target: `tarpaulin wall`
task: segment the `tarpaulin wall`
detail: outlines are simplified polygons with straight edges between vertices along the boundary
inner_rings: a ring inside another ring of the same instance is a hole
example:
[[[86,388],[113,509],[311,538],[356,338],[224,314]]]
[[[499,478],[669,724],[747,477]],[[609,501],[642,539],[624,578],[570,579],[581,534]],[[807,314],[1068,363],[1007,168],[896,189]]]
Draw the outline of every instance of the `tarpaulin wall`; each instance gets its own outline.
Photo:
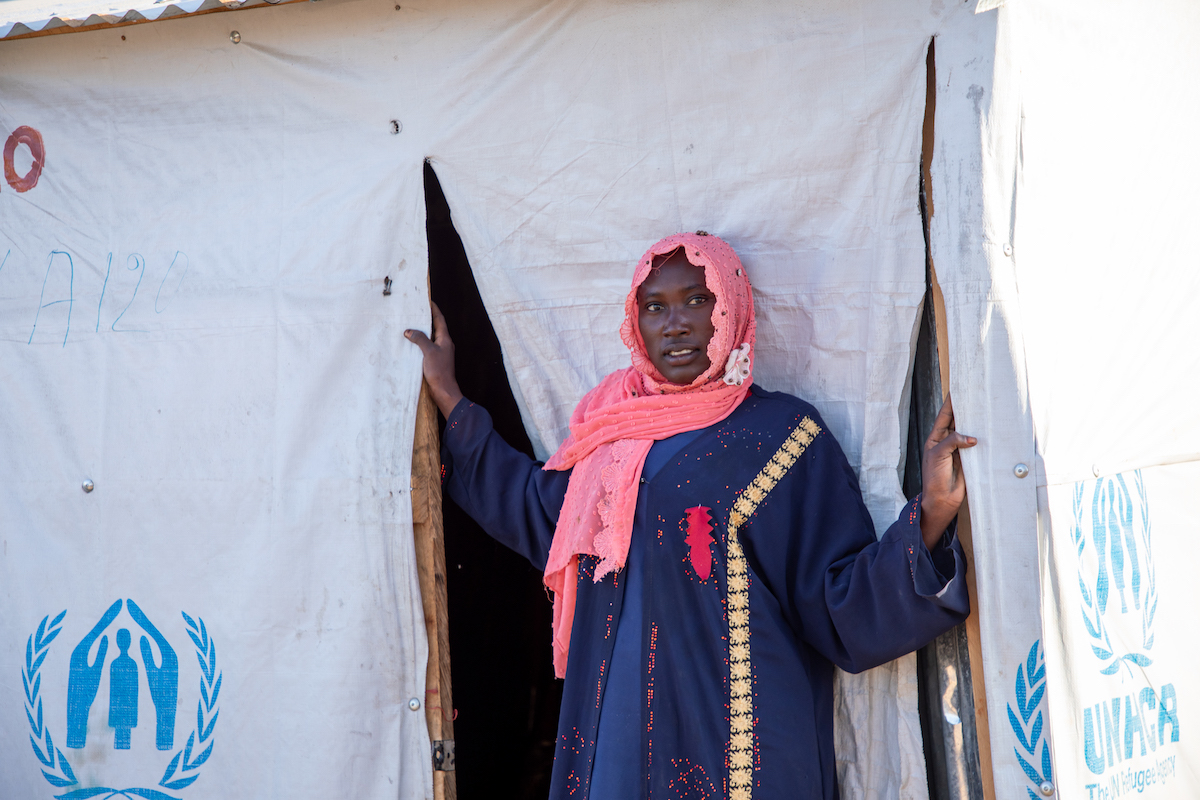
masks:
[[[400,332],[428,322],[421,148],[388,128],[403,106],[398,89],[381,93],[377,70],[396,67],[377,43],[373,59],[325,31],[301,8],[246,13],[236,21],[260,38],[250,47],[229,41],[229,19],[205,18],[4,44],[0,52],[0,123],[6,135],[24,125],[39,131],[45,162],[36,185],[23,192],[0,183],[0,365],[0,500],[3,548],[0,552],[0,773],[5,797],[44,798],[98,786],[191,798],[421,798],[429,796],[431,768],[423,705],[426,642],[413,556],[408,476],[421,363]],[[28,175],[31,149],[24,144],[14,153],[16,173]],[[370,30],[365,5],[345,26]],[[128,749],[115,749],[119,729],[130,730]],[[391,296],[382,296],[384,276],[394,279]]]
[[[49,795],[56,781],[167,788],[191,797],[422,797],[429,789],[429,761],[422,716],[407,705],[423,689],[424,644],[412,565],[407,471],[420,361],[398,332],[427,322],[421,162],[432,157],[502,344],[514,388],[542,453],[558,445],[573,403],[605,373],[628,362],[616,333],[620,305],[635,258],[662,234],[701,228],[727,238],[741,253],[758,291],[760,383],[815,402],[859,471],[868,505],[881,532],[899,510],[912,345],[925,281],[917,192],[926,49],[942,13],[919,3],[755,4],[427,3],[330,1],[4,44],[0,52],[0,126],[36,129],[44,147],[44,169],[27,192],[0,185],[5,261],[0,273],[0,331],[4,349],[4,534],[0,669],[11,678],[0,704],[0,768],[29,797]],[[845,797],[925,797],[912,657],[841,683],[837,748]],[[167,648],[179,658],[174,738],[159,740],[162,671]],[[32,134],[14,150],[14,176],[29,175]],[[139,712],[128,751],[112,747],[134,706]],[[81,715],[90,733],[82,750],[66,739]],[[70,768],[45,754],[50,729]],[[25,718],[31,697],[44,705],[44,720]],[[93,694],[90,716],[73,699]],[[142,675],[134,705],[128,675]]]
[[[1200,431],[1194,402],[1200,391],[1200,271],[1194,239],[1200,203],[1194,187],[1200,184],[1199,74],[1200,7],[1188,2],[1166,2],[1151,8],[1127,1],[1090,4],[1083,15],[1053,3],[1036,2],[1001,10],[1000,24],[1011,32],[1015,89],[1023,114],[1014,240],[1035,432],[1042,461],[1039,482],[1048,695],[1060,795],[1069,800],[1137,795],[1162,798],[1200,796],[1200,743],[1195,728],[1200,699],[1195,611],[1200,598],[1190,558],[1199,527],[1194,510],[1200,479]]]
[[[1012,2],[970,18],[960,16],[938,41],[939,91],[933,252],[948,304],[952,384],[961,428],[980,435],[983,445],[963,457],[971,499],[996,791],[1089,800],[1128,796],[1193,797],[1200,787],[1188,716],[1196,704],[1194,625],[1187,620],[1197,600],[1187,556],[1197,526],[1191,513],[1199,473],[1200,433],[1192,407],[1197,385],[1199,319],[1192,308],[1200,289],[1190,238],[1200,206],[1194,196],[1200,165],[1196,151],[1200,15],[1194,4]]]

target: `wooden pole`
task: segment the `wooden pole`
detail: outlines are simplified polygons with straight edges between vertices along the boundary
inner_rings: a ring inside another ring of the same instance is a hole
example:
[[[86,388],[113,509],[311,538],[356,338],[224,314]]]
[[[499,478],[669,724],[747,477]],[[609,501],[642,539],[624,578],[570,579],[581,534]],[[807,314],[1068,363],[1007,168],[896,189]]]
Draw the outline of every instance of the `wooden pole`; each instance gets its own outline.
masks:
[[[440,472],[441,461],[436,408],[427,385],[423,381],[417,410],[411,478],[414,538],[421,595],[428,640],[425,705],[429,736],[435,747],[439,741],[450,747],[441,769],[435,768],[433,775],[434,800],[456,800],[456,786],[453,757],[453,712],[448,631],[447,589]]]
[[[971,612],[965,623],[968,648],[981,780],[985,800],[995,800],[990,743],[990,738],[979,621],[979,606],[976,583],[968,498],[963,504],[958,515],[957,534],[965,555],[968,566],[966,576]],[[931,260],[929,266],[934,311],[936,340],[943,399],[949,394],[948,336],[944,298]]]

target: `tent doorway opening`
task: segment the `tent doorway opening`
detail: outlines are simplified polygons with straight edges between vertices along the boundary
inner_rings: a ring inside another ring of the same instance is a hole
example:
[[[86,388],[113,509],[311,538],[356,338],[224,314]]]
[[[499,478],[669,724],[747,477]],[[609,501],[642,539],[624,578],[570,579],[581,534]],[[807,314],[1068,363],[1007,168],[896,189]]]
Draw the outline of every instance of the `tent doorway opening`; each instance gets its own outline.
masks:
[[[461,798],[543,800],[548,796],[562,686],[553,676],[550,648],[551,607],[539,573],[525,559],[488,537],[452,500],[443,498],[451,664],[455,709],[456,779]],[[505,371],[500,344],[491,324],[433,167],[427,161],[424,169],[431,297],[444,314],[455,345],[455,368],[463,394],[490,411],[497,432],[507,443],[533,457],[532,449]],[[986,726],[977,727],[967,627],[964,623],[918,651],[919,709],[930,800],[983,800],[990,767]],[[933,199],[930,195],[936,97],[935,49],[932,39],[928,48],[921,167],[916,203],[925,233],[926,295],[919,323],[911,375],[907,457],[903,469],[903,488],[909,499],[921,490],[921,452],[943,399],[934,297],[935,276],[928,242]]]
[[[563,684],[554,678],[550,647],[551,609],[540,572],[521,556],[493,540],[447,496],[443,502],[451,665],[455,718],[456,781],[459,797],[499,800],[544,800],[548,794]],[[445,315],[455,349],[456,374],[464,395],[490,412],[497,433],[518,450],[533,455],[503,363],[501,349],[476,285],[460,238],[454,228],[448,204],[431,164],[426,161],[424,171],[431,297]]]

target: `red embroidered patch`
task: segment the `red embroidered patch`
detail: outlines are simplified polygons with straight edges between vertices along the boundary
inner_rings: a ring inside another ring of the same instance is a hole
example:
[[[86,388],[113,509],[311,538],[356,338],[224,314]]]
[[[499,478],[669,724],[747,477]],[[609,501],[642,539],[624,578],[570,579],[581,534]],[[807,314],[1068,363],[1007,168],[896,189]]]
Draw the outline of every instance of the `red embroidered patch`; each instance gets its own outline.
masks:
[[[690,547],[690,558],[693,569],[701,580],[707,580],[711,574],[712,558],[709,546],[714,540],[709,534],[712,530],[710,508],[701,506],[686,509],[688,526],[686,542]]]

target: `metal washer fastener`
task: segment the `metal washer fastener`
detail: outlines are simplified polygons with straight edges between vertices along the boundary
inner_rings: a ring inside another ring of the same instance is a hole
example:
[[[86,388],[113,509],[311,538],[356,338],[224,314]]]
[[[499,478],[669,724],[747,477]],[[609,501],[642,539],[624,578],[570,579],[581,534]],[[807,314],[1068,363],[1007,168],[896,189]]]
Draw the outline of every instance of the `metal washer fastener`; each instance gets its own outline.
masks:
[[[408,701],[408,706],[412,711],[416,711],[420,709],[421,703],[419,699],[414,697]]]
[[[1012,245],[1008,243],[1005,243],[1002,248],[1005,256],[1011,256],[1013,251]]]
[[[241,36],[239,32],[235,30],[230,33],[230,39],[232,43],[237,44],[241,42]]]
[[[90,479],[85,479],[82,485],[82,488],[85,493],[91,493],[94,489],[94,482]]]
[[[1039,789],[1042,795],[1046,797],[1050,797],[1054,795],[1055,791],[1053,784],[1047,781],[1040,784]]]
[[[1029,473],[1029,469],[1025,463],[1017,463],[1013,469],[1014,474],[1017,478],[1024,479]]]

